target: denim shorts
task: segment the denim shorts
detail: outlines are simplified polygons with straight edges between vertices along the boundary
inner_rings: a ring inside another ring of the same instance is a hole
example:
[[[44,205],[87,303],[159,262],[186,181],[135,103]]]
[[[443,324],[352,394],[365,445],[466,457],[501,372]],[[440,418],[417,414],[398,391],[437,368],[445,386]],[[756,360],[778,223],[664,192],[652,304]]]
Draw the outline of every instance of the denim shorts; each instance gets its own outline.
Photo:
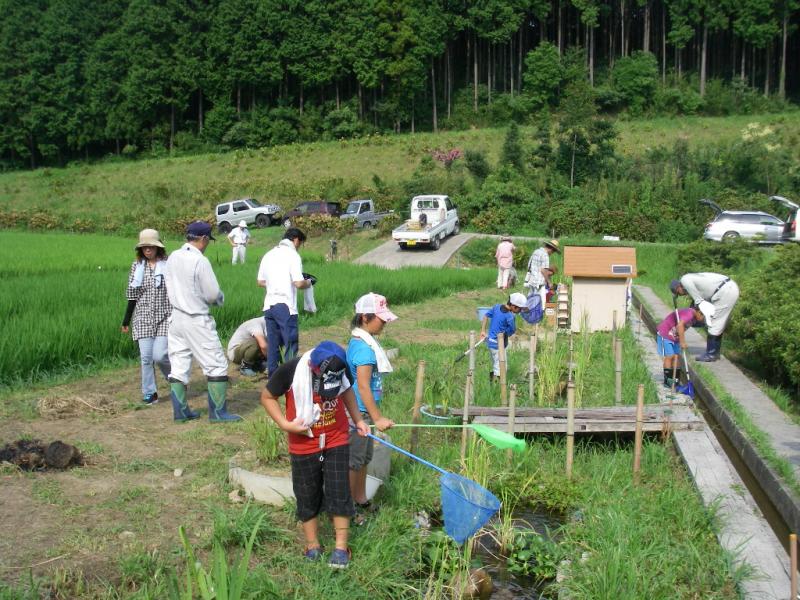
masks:
[[[658,354],[663,357],[677,355],[681,353],[680,343],[663,338],[659,333],[656,337],[657,347]]]

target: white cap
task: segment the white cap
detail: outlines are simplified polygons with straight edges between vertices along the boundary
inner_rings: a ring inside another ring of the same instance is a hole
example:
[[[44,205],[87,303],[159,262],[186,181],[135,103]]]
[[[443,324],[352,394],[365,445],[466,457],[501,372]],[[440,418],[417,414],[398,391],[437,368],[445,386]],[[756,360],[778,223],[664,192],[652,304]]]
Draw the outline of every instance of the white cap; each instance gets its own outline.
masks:
[[[246,228],[247,226],[247,224],[245,220],[241,220],[238,225],[241,228]]]
[[[399,318],[388,309],[387,299],[381,295],[373,293],[368,293],[359,298],[355,305],[355,310],[356,314],[374,314],[384,322],[391,322]]]
[[[514,306],[521,308],[527,308],[527,300],[525,295],[519,292],[515,292],[510,295],[509,299],[509,303]]]

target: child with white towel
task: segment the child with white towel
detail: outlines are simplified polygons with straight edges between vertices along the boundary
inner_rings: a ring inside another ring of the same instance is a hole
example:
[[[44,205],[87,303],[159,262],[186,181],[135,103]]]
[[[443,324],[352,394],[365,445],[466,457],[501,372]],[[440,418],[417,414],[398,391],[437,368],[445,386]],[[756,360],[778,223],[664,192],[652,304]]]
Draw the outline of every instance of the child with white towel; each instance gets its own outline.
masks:
[[[358,299],[355,305],[355,315],[352,321],[353,329],[347,351],[347,363],[349,371],[356,379],[354,390],[361,417],[369,424],[374,424],[379,432],[389,429],[395,424],[392,420],[384,416],[380,409],[383,393],[383,376],[393,370],[385,352],[375,338],[382,332],[386,323],[394,321],[398,318],[390,311],[385,297],[374,293],[368,293]],[[365,511],[371,510],[371,504],[366,495],[367,467],[373,456],[373,441],[351,432],[350,443],[350,474],[351,492],[356,505],[356,515],[354,521],[358,526],[365,522]]]

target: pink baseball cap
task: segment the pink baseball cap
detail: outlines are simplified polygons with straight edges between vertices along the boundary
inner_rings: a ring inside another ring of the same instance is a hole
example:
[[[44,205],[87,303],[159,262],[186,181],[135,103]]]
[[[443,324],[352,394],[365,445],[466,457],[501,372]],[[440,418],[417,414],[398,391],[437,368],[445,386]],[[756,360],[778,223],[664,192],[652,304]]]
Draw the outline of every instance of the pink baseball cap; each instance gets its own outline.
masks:
[[[373,293],[368,293],[359,298],[355,305],[355,312],[358,314],[374,314],[384,322],[391,322],[397,320],[397,316],[389,310],[386,298],[381,295]]]

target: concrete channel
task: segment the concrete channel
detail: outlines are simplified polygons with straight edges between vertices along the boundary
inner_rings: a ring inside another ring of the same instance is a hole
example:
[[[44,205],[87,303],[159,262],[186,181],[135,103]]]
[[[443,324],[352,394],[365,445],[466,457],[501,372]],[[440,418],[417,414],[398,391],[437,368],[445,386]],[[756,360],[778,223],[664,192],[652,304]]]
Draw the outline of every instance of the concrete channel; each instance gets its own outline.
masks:
[[[736,565],[747,564],[755,572],[741,584],[744,598],[783,599],[790,597],[790,569],[784,541],[777,536],[784,537],[797,509],[786,504],[791,495],[774,472],[760,458],[748,440],[736,427],[732,419],[690,365],[690,373],[696,389],[696,399],[708,426],[702,431],[675,431],[672,436],[678,452],[686,466],[705,505],[716,512],[719,518],[718,539],[722,547],[731,554]],[[669,311],[650,289],[636,286],[630,322],[651,375],[656,382],[662,402],[692,403],[686,396],[678,395],[670,396],[671,392],[661,385],[662,371],[661,358],[656,354],[654,336],[655,326],[660,320],[652,315],[650,306],[665,314]],[[638,315],[640,305],[642,320],[640,325]],[[695,332],[689,332],[693,336],[703,339]]]

